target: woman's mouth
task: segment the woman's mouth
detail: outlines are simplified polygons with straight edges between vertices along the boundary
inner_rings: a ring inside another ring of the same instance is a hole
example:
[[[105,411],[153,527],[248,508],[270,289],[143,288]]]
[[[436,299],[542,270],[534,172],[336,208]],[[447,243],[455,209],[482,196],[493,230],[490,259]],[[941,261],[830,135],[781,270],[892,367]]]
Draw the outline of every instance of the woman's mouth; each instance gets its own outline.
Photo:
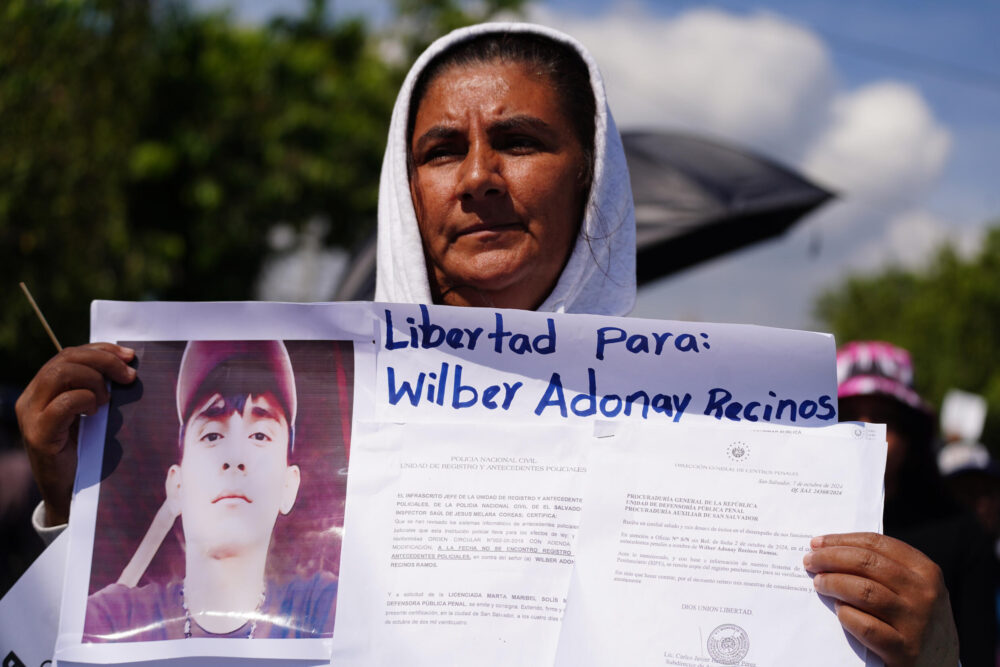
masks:
[[[516,221],[512,222],[478,222],[467,226],[461,229],[456,235],[456,237],[481,234],[494,234],[509,231],[523,229],[523,225],[519,222]]]

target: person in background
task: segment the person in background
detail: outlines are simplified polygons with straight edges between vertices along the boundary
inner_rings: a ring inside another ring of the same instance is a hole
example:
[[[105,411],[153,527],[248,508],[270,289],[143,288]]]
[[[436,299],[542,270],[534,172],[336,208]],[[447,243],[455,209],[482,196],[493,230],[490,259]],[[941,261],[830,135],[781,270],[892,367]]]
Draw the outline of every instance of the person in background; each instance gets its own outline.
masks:
[[[923,552],[939,567],[949,594],[960,643],[961,660],[964,667],[993,665],[996,626],[994,602],[995,575],[990,546],[974,517],[962,511],[952,499],[937,468],[933,446],[935,427],[934,413],[913,387],[913,369],[909,352],[886,342],[865,341],[847,343],[837,353],[838,393],[841,421],[857,421],[886,424],[888,446],[885,477],[884,532]]]
[[[1000,465],[993,459],[985,446],[977,442],[953,442],[948,444],[938,453],[938,465],[946,486],[955,500],[962,507],[976,516],[983,530],[994,543],[995,556],[1000,559]]]
[[[993,548],[995,570],[1000,573],[1000,466],[993,460],[985,446],[977,442],[958,441],[948,443],[938,454],[938,464],[946,485],[956,502],[967,511],[975,515],[981,527],[991,541]],[[996,664],[1000,666],[1000,578],[995,587],[996,612],[998,620],[997,633]]]

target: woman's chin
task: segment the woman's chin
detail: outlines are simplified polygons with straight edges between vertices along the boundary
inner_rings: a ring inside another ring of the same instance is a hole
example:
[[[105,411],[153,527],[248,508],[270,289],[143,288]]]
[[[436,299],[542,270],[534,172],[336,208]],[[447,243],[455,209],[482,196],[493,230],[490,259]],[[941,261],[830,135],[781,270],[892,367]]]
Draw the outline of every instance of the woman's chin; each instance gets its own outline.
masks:
[[[544,296],[539,289],[539,284],[531,281],[512,281],[500,276],[479,276],[460,285],[441,291],[441,302],[447,305],[523,309],[530,310],[536,308]]]
[[[438,282],[438,294],[441,302],[450,305],[460,305],[505,308],[535,309],[552,289],[561,270],[561,265],[552,265],[536,252],[525,252],[526,248],[508,248],[481,251],[466,257],[452,256],[450,264],[435,272]]]

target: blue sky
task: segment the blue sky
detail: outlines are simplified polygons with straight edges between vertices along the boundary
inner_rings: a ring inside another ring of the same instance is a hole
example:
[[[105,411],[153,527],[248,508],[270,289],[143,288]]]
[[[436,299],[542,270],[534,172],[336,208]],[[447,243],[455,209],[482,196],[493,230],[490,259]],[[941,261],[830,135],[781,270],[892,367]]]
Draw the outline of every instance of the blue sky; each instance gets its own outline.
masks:
[[[713,136],[769,154],[839,192],[839,201],[803,221],[785,237],[694,268],[641,291],[636,316],[746,322],[796,328],[816,328],[811,312],[816,293],[853,272],[875,271],[892,262],[919,268],[935,245],[948,240],[966,252],[974,252],[987,220],[1000,220],[1000,190],[996,173],[1000,160],[1000,2],[830,1],[808,0],[752,3],[732,0],[712,3],[597,0],[550,0],[530,5],[531,19],[568,31],[591,49],[605,74],[611,105],[620,127],[680,129]],[[200,6],[234,5],[238,15],[252,22],[291,2],[199,0]],[[344,0],[331,3],[336,14],[364,13],[385,28],[391,4]],[[819,241],[819,256],[808,252]]]

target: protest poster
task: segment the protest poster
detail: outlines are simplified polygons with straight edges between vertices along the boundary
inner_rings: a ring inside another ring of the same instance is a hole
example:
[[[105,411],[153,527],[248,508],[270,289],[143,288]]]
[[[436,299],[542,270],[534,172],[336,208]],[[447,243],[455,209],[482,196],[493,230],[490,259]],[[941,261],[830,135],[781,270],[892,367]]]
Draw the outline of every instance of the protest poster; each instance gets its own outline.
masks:
[[[680,423],[825,425],[836,421],[834,343],[829,335],[739,325],[693,324],[592,316],[391,304],[141,303],[95,302],[92,339],[127,342],[140,351],[140,389],[116,388],[111,406],[83,423],[67,574],[56,653],[63,662],[109,663],[171,658],[329,660],[331,642],[325,627],[298,640],[263,637],[266,602],[282,595],[270,592],[268,574],[263,587],[250,587],[250,610],[234,628],[214,626],[209,612],[183,608],[196,594],[184,590],[189,564],[183,517],[177,522],[170,491],[184,475],[181,446],[190,419],[228,397],[220,395],[189,412],[180,377],[190,345],[221,344],[225,350],[263,342],[284,347],[298,384],[303,369],[315,374],[313,390],[297,387],[294,411],[282,386],[270,387],[285,418],[296,412],[288,459],[277,470],[284,475],[297,465],[302,487],[287,516],[278,504],[265,572],[272,573],[293,561],[297,579],[329,574],[337,580],[334,642],[353,637],[354,623],[377,600],[361,601],[350,590],[363,590],[374,571],[361,561],[383,564],[387,557],[384,527],[386,504],[370,504],[366,495],[394,493],[403,477],[393,478],[375,454],[390,443],[412,450],[411,463],[453,463],[464,442],[472,452],[485,424],[525,449],[517,456],[460,461],[463,466],[490,466],[501,486],[526,469],[534,474],[518,502],[495,490],[496,503],[547,505],[546,496],[573,510],[584,468],[575,458],[586,453],[579,436],[597,419],[630,419],[666,426]],[[101,628],[91,619],[118,613],[115,599],[95,610],[89,599],[109,596],[108,587],[141,588],[153,577],[182,609],[171,614],[175,634],[154,640],[132,629]],[[572,560],[564,553],[575,538],[571,513],[559,527],[538,536],[551,570],[540,577],[554,589],[545,595],[560,613]],[[351,535],[343,544],[314,545],[289,523],[296,517],[321,524],[334,536]],[[309,492],[298,446],[322,430],[329,442],[315,452],[310,468],[323,482]],[[525,550],[517,577],[539,581],[534,551]],[[534,643],[554,649],[558,623],[548,619]],[[435,429],[457,429],[445,449],[434,454]],[[352,462],[345,506],[337,499],[348,454]],[[547,457],[527,451],[559,443],[564,447]],[[247,409],[238,403],[221,411],[228,417]],[[151,450],[137,459],[125,455],[140,446]],[[214,636],[228,633],[254,642],[236,642]],[[418,465],[408,471],[434,486]],[[352,358],[353,381],[347,380],[346,359]],[[239,507],[238,492],[221,500]],[[306,411],[322,416],[310,427]],[[164,546],[142,549],[147,539]],[[478,483],[469,474],[459,484]],[[201,432],[211,442],[220,434]],[[331,565],[342,547],[340,565]],[[349,435],[342,433],[349,412]],[[381,543],[374,555],[365,549]],[[137,501],[128,493],[147,494]]]

